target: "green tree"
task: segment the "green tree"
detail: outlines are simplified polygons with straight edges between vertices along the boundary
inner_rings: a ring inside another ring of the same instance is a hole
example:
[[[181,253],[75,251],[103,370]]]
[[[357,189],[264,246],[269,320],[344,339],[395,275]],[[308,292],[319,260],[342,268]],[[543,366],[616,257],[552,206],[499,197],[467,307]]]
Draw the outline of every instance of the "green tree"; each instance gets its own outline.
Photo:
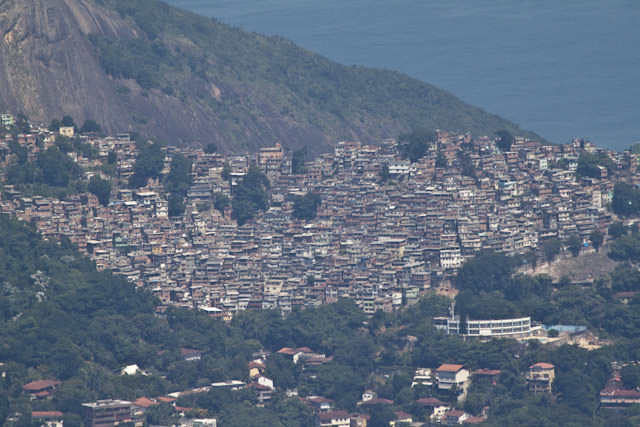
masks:
[[[383,184],[384,183],[390,178],[389,168],[389,165],[385,163],[381,166],[379,174],[380,180]]]
[[[537,267],[538,259],[539,258],[538,253],[534,250],[532,249],[525,253],[524,256],[525,261],[534,269]]]
[[[476,415],[481,415],[483,409],[487,402],[487,396],[482,393],[472,393],[465,399],[463,407],[465,411],[471,414]]]
[[[4,425],[4,423],[9,414],[10,406],[9,402],[6,397],[0,395],[0,424]]]
[[[632,234],[619,237],[615,241],[611,243],[608,255],[611,259],[619,261],[629,261],[636,262],[640,260],[640,237]]]
[[[604,234],[598,231],[594,231],[589,234],[589,239],[596,252],[599,252],[599,249],[602,245],[604,238]]]
[[[98,133],[102,131],[101,125],[94,120],[88,119],[89,120],[85,120],[80,130],[81,133],[85,133],[92,132]]]
[[[305,164],[305,159],[307,155],[307,151],[306,148],[293,151],[292,156],[292,174],[303,174],[307,173],[307,168]]]
[[[252,218],[258,210],[266,211],[269,205],[268,192],[270,186],[268,178],[263,174],[257,166],[252,165],[247,173],[234,189],[232,203],[232,217],[237,220],[238,225],[242,225]]]
[[[51,186],[66,187],[72,179],[77,178],[82,174],[81,168],[68,156],[64,154],[56,147],[51,146],[38,156],[37,165],[40,168],[42,175],[37,181]]]
[[[218,150],[218,148],[216,144],[214,143],[208,143],[204,148],[204,152],[208,154],[212,154],[217,152]]]
[[[461,170],[463,175],[470,177],[475,178],[476,176],[475,166],[468,152],[463,151],[459,151],[458,156]]]
[[[162,402],[162,403],[155,405],[150,406],[145,413],[146,422],[150,425],[160,425],[164,426],[169,425],[173,425],[177,421],[179,417],[175,409],[172,405],[168,403]]]
[[[562,243],[558,238],[554,238],[548,240],[543,243],[543,250],[546,259],[548,263],[553,262],[560,252],[562,248]]]
[[[168,199],[168,216],[173,217],[181,216],[185,212],[186,208],[184,201],[182,196],[178,194],[171,194]]]
[[[290,427],[304,427],[314,425],[314,415],[310,408],[305,405],[300,399],[292,398],[293,399],[288,399],[283,402],[276,402],[274,406],[273,411],[278,415],[283,426]]]
[[[14,135],[21,133],[28,133],[31,127],[29,121],[29,117],[22,113],[19,113],[16,118],[15,123],[13,126],[12,133]]]
[[[58,132],[60,127],[63,125],[59,119],[53,119],[50,124],[48,129],[53,132]]]
[[[404,157],[409,159],[412,163],[417,161],[425,155],[428,149],[434,141],[434,136],[433,132],[426,129],[416,129],[409,133],[401,135],[398,139],[400,146],[400,150]]]
[[[396,418],[392,406],[388,404],[376,404],[372,405],[365,405],[364,410],[372,417],[367,421],[367,426],[372,427],[385,427],[389,426],[391,421],[392,421]]]
[[[461,290],[470,290],[475,294],[481,291],[489,292],[495,290],[503,290],[505,285],[514,272],[519,260],[515,258],[490,250],[482,250],[478,252],[460,268],[458,274],[453,280],[456,287]]]
[[[293,211],[293,216],[298,219],[307,220],[311,220],[315,218],[317,213],[317,210],[321,203],[321,197],[319,193],[314,193],[310,192],[303,196],[297,196],[294,198]]]
[[[77,128],[77,126],[73,118],[69,115],[64,115],[61,121],[61,125],[65,127],[72,127]]]
[[[213,195],[213,207],[221,213],[223,213],[225,208],[231,203],[229,197],[225,194],[221,192],[214,192]]]
[[[617,215],[624,216],[629,216],[636,215],[640,210],[640,191],[631,185],[623,182],[617,182],[614,187],[614,195],[612,201],[612,209]]]
[[[84,425],[82,417],[80,415],[73,413],[68,412],[64,414],[63,419],[63,424],[64,426],[73,427],[81,427]]]
[[[230,181],[231,175],[232,170],[230,164],[227,162],[225,162],[221,173],[221,178],[226,181]]]
[[[608,228],[608,234],[614,239],[616,239],[621,236],[629,234],[628,233],[628,227],[624,226],[625,225],[621,222],[613,222]]]
[[[497,146],[502,152],[506,152],[510,150],[512,144],[514,143],[515,139],[509,131],[505,130],[499,130],[494,133],[498,138],[496,142]]]
[[[603,152],[595,153],[590,153],[585,151],[580,154],[576,171],[576,176],[581,177],[588,177],[600,179],[601,175],[600,167],[604,167],[609,174],[616,168],[615,164],[607,154]]]
[[[149,179],[159,177],[164,165],[164,152],[162,151],[162,147],[159,143],[141,142],[137,143],[138,153],[133,170],[135,171],[129,181],[130,187],[135,188],[146,186]]]
[[[109,151],[107,155],[107,163],[110,165],[116,164],[117,162],[117,155],[115,152],[111,151]]]
[[[275,353],[275,354],[270,355],[267,361],[267,368],[265,372],[266,376],[274,380],[274,385],[283,390],[292,389],[296,388],[298,381],[298,377],[301,372],[301,367],[293,363],[290,358],[285,358],[283,355]]]
[[[582,240],[578,235],[574,234],[573,234],[566,239],[565,244],[575,258],[576,257],[578,256],[581,250],[582,246]]]
[[[104,180],[99,177],[95,175],[90,179],[88,186],[88,190],[93,194],[97,196],[100,204],[104,206],[108,206],[110,198],[111,190],[111,182],[107,180]]]
[[[170,165],[170,171],[166,178],[164,186],[166,191],[173,195],[180,196],[181,198],[185,197],[193,182],[192,167],[192,161],[188,158],[180,153],[175,153],[172,158]]]

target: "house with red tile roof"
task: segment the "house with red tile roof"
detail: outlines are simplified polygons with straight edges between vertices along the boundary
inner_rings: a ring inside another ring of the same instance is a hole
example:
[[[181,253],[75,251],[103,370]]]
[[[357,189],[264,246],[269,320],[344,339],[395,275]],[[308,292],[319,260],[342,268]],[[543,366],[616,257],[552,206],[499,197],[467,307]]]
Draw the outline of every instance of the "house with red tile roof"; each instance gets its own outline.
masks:
[[[316,414],[317,420],[321,427],[350,427],[351,423],[351,419],[349,415],[346,411],[334,411],[330,412],[320,412]]]
[[[438,422],[441,420],[445,413],[451,409],[451,404],[443,402],[438,399],[434,398],[422,398],[417,400],[416,402],[426,407],[427,414],[431,420]]]
[[[555,366],[552,364],[543,362],[539,362],[530,366],[528,371],[525,376],[526,378],[529,390],[535,392],[547,392],[551,393],[553,382],[555,378]]]
[[[32,411],[31,416],[32,420],[38,422],[43,426],[50,427],[63,427],[63,413],[59,411]]]
[[[469,372],[463,365],[455,364],[449,364],[445,363],[436,369],[436,380],[439,390],[451,391],[455,390],[459,393],[461,393],[459,397],[465,395],[470,382],[469,377]]]
[[[455,425],[462,424],[466,420],[470,418],[470,414],[466,413],[465,411],[459,410],[451,410],[445,414],[442,418],[441,423],[444,425]]]
[[[40,398],[45,398],[51,395],[57,386],[61,384],[61,381],[51,380],[38,380],[26,384],[22,386],[24,392],[28,393],[35,397]]]

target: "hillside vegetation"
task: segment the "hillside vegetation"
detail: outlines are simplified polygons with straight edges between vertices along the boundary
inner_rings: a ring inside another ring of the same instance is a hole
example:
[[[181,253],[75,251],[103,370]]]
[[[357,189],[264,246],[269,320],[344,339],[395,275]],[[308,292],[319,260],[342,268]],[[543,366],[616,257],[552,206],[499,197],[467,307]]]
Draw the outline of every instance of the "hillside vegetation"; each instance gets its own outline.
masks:
[[[199,311],[169,308],[163,316],[158,314],[154,297],[111,273],[95,271],[95,264],[78,253],[66,239],[59,243],[45,241],[30,227],[0,215],[0,273],[3,278],[0,288],[0,357],[0,424],[10,415],[23,414],[12,425],[32,425],[28,415],[34,410],[63,410],[66,425],[81,425],[82,403],[108,398],[129,399],[160,396],[228,379],[247,380],[252,352],[262,349],[268,350],[266,375],[274,380],[277,391],[271,404],[256,408],[256,394],[248,389],[235,392],[214,390],[180,397],[176,405],[198,409],[198,415],[215,416],[222,425],[271,426],[306,426],[312,423],[311,412],[297,399],[286,398],[285,389],[297,388],[301,396],[322,395],[334,400],[337,408],[370,413],[372,425],[387,425],[395,410],[407,411],[417,420],[426,420],[425,408],[416,401],[424,397],[453,398],[430,387],[410,387],[416,367],[435,367],[443,363],[462,363],[469,369],[486,368],[502,370],[495,382],[474,382],[468,397],[458,406],[477,415],[489,404],[488,425],[632,425],[638,421],[637,407],[616,414],[598,408],[598,393],[612,373],[611,362],[637,360],[640,320],[637,297],[623,305],[611,296],[614,291],[638,291],[638,271],[625,264],[612,273],[609,286],[602,280],[586,286],[552,281],[548,277],[513,275],[517,260],[491,252],[481,252],[461,269],[458,279],[460,313],[477,317],[500,315],[528,314],[547,323],[580,324],[614,340],[612,345],[591,351],[568,345],[557,347],[506,340],[483,342],[443,334],[432,327],[431,316],[446,314],[449,299],[428,292],[418,303],[388,315],[380,311],[368,318],[351,300],[342,299],[333,304],[296,310],[285,318],[273,310],[240,312],[228,326]],[[534,395],[526,390],[523,373],[530,364],[540,361],[552,362],[557,368],[552,395]],[[307,347],[332,357],[331,361],[313,370],[304,370],[275,352],[282,347]],[[25,383],[43,378],[63,381],[50,398],[33,400],[21,388]],[[393,400],[392,406],[363,408],[356,404],[365,390],[372,390],[381,398]],[[120,367],[136,363],[150,375],[119,376]],[[631,365],[622,375],[625,382],[637,386],[640,371]],[[202,351],[199,361],[185,361],[180,353],[183,348]]]
[[[533,136],[508,121],[462,102],[449,93],[396,72],[338,64],[279,37],[265,37],[178,9],[156,0],[50,0],[44,8],[39,0],[20,2],[13,0],[0,6],[4,18],[0,23],[0,30],[9,35],[0,49],[0,80],[5,87],[6,96],[0,98],[0,109],[25,113],[33,119],[49,122],[50,118],[70,114],[80,120],[97,120],[109,133],[135,129],[167,141],[206,145],[215,141],[224,152],[251,149],[280,141],[292,148],[306,146],[314,153],[329,149],[336,141],[354,139],[370,143],[397,136],[414,128],[439,128],[491,135],[500,128],[517,135]],[[48,38],[37,37],[43,31]]]

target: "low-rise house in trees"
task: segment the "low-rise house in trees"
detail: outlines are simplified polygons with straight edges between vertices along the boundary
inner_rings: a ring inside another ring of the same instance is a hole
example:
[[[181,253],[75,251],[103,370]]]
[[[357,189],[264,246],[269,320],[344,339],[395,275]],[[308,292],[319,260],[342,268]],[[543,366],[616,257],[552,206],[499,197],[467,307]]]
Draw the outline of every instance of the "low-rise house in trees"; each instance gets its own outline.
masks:
[[[640,392],[636,389],[629,390],[625,387],[619,372],[614,370],[614,376],[607,381],[604,388],[600,391],[599,396],[600,403],[603,408],[619,410],[636,404],[640,404]]]
[[[447,403],[443,402],[436,398],[422,398],[417,400],[417,402],[425,407],[427,412],[426,414],[429,419],[436,422],[440,422],[445,413],[451,409],[451,405]]]
[[[489,381],[494,385],[496,384],[496,379],[500,376],[501,372],[500,370],[493,370],[485,368],[481,368],[476,370],[471,373],[477,379],[485,379]]]
[[[451,410],[442,417],[441,422],[444,425],[455,425],[462,424],[466,420],[470,418],[470,414],[466,413],[465,411],[459,410]]]
[[[334,411],[332,412],[320,412],[316,414],[316,425],[322,427],[350,427],[351,421],[349,414],[345,411]]]
[[[61,382],[54,380],[38,380],[26,384],[22,386],[24,392],[30,394],[32,398],[48,398],[51,394]]]
[[[323,396],[310,396],[303,401],[313,410],[317,412],[329,412],[333,411],[334,401],[330,399]]]
[[[418,368],[415,372],[413,380],[411,386],[412,388],[417,385],[432,386],[433,384],[433,371],[429,368]]]
[[[201,359],[202,352],[200,350],[185,348],[181,348],[180,351],[181,356],[182,356],[185,361],[197,361]]]
[[[350,427],[367,427],[367,423],[370,418],[371,418],[370,415],[364,414],[351,414],[350,419]]]
[[[394,427],[397,425],[404,425],[413,423],[413,418],[411,414],[405,412],[399,411],[395,411],[394,414],[396,418],[393,420],[389,422],[390,426]]]
[[[225,389],[233,391],[244,389],[246,385],[244,382],[237,380],[227,380],[227,381],[211,383],[211,388],[214,389]]]
[[[555,378],[555,366],[552,364],[543,362],[539,362],[530,366],[529,370],[526,374],[526,378],[529,390],[535,392],[547,392],[551,393],[553,382]]]
[[[436,369],[436,381],[439,390],[450,391],[456,391],[462,396],[466,395],[466,392],[470,382],[470,373],[463,365],[455,364],[443,364]]]
[[[63,413],[59,411],[33,411],[31,414],[31,419],[36,422],[43,426],[48,427],[63,427]]]
[[[86,408],[85,419],[85,425],[89,427],[105,427],[125,423],[131,423],[136,427],[143,427],[143,420],[134,414],[134,403],[122,400],[101,400],[91,403],[83,403],[82,406]]]

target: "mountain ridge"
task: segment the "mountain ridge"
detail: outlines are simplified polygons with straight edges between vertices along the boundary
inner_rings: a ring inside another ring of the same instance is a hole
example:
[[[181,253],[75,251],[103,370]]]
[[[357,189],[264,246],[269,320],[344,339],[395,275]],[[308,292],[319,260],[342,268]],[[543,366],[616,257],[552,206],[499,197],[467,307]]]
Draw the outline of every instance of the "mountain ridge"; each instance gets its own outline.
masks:
[[[252,33],[152,0],[125,1],[121,0],[7,0],[0,7],[0,109],[25,113],[34,120],[45,122],[69,113],[79,122],[88,119],[97,120],[107,132],[135,131],[179,145],[216,143],[225,153],[252,150],[279,141],[292,148],[307,147],[314,154],[330,149],[336,141],[354,139],[369,143],[396,136],[417,127],[450,129],[489,135],[501,128],[515,134],[537,138],[535,134],[522,130],[509,121],[462,102],[449,93],[396,72],[338,64],[276,36],[267,37]]]

